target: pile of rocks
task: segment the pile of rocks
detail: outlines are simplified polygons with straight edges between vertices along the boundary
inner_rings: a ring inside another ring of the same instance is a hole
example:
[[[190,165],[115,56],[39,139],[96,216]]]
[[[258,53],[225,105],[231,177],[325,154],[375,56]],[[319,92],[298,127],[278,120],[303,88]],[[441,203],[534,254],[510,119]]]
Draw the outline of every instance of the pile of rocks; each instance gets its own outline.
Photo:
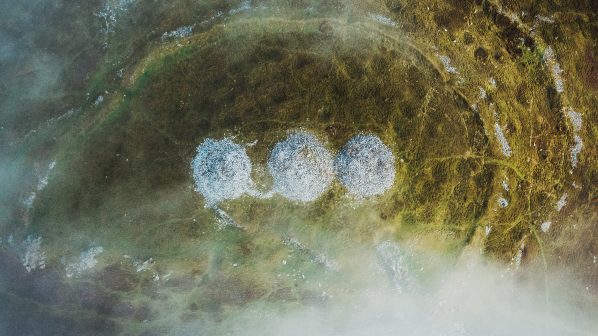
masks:
[[[285,140],[276,144],[271,153],[268,163],[268,167],[271,175],[274,181],[273,191],[282,195],[288,199],[305,202],[315,200],[324,192],[328,189],[334,177],[333,160],[331,154],[315,136],[304,132],[300,132],[291,135]]]
[[[348,141],[338,154],[334,162],[334,166],[339,179],[351,194],[362,197],[365,197],[382,194],[393,185],[395,175],[394,156],[390,150],[378,137],[371,135],[357,135]]]
[[[316,200],[329,188],[336,174],[350,194],[359,197],[367,197],[381,194],[393,186],[395,175],[395,159],[390,149],[375,135],[357,135],[348,141],[335,158],[325,146],[311,133],[300,131],[291,134],[284,140],[277,143],[270,154],[267,165],[269,172],[273,179],[273,186],[270,192],[262,194],[256,191],[251,177],[252,165],[244,147],[227,138],[221,140],[207,139],[198,146],[196,155],[192,162],[193,175],[197,192],[204,196],[207,207],[214,207],[222,201],[237,198],[244,194],[262,197],[269,197],[276,193],[293,201],[306,202]]]
[[[193,177],[195,182],[195,190],[205,197],[206,207],[214,207],[222,201],[238,198],[245,193],[253,191],[253,183],[251,177],[252,165],[244,147],[227,138],[221,140],[217,140],[208,138],[197,147],[197,152],[191,164]]]

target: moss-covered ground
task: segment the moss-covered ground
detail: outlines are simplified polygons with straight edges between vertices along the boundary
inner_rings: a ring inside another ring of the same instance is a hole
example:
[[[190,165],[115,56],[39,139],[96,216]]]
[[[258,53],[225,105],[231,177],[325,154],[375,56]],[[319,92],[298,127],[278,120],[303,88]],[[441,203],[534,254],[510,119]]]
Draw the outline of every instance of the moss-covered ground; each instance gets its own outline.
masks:
[[[365,259],[381,241],[397,241],[425,255],[433,250],[453,263],[472,245],[490,259],[509,264],[521,249],[524,262],[542,274],[567,262],[580,278],[598,288],[598,270],[585,261],[598,254],[596,189],[598,178],[595,142],[598,99],[596,5],[589,3],[466,1],[382,1],[350,2],[252,3],[252,9],[234,12],[242,3],[178,1],[175,7],[136,2],[112,33],[94,37],[94,44],[109,43],[78,89],[67,71],[64,90],[73,93],[63,100],[50,99],[39,113],[55,117],[58,106],[78,104],[77,112],[26,137],[19,117],[4,153],[15,162],[56,161],[47,186],[40,191],[30,212],[17,209],[3,217],[0,236],[36,234],[44,238],[48,269],[65,298],[40,299],[26,294],[29,287],[10,287],[1,295],[13,305],[61,306],[51,314],[67,319],[81,306],[90,314],[74,332],[85,333],[97,323],[108,335],[120,329],[135,332],[165,326],[175,320],[220,322],[247,305],[270,305],[285,308],[322,300],[322,283],[331,296],[349,291],[365,279],[352,277],[358,269],[371,267]],[[189,165],[196,148],[206,137],[231,137],[245,145],[254,165],[254,178],[265,191],[270,184],[265,162],[273,145],[297,128],[315,133],[334,153],[356,133],[376,133],[396,156],[396,184],[383,196],[366,200],[351,199],[337,181],[318,201],[301,205],[276,196],[270,199],[243,197],[220,205],[241,228],[218,228],[218,216],[194,191]],[[75,257],[92,244],[104,247],[99,264],[87,279],[65,279],[61,269],[66,259]],[[564,71],[565,92],[557,92],[551,64],[543,56],[547,48],[553,48]],[[185,24],[195,24],[193,34],[178,39],[160,40],[161,33]],[[123,255],[142,261],[153,258],[152,272],[139,272]],[[583,115],[583,127],[577,131],[566,115],[570,108]],[[569,153],[579,135],[584,145],[574,168]],[[511,151],[506,156],[495,128],[500,127]],[[17,204],[21,190],[6,197],[5,204]],[[555,204],[566,194],[567,204],[560,210]],[[13,175],[31,179],[33,174],[24,170]],[[23,183],[14,190],[34,188],[35,183]],[[542,232],[541,223],[551,221],[550,231]],[[112,309],[117,303],[126,306],[117,312]],[[4,265],[16,262],[7,256]]]

